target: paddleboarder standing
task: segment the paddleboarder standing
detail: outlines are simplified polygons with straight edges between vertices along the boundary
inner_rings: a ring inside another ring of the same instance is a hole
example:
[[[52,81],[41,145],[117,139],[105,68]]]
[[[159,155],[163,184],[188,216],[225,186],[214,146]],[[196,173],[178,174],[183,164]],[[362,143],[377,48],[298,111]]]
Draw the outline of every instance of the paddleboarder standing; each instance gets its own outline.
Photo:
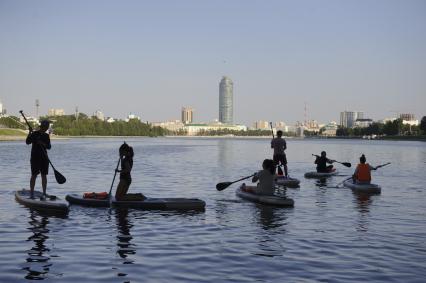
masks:
[[[34,189],[37,176],[39,174],[41,175],[43,194],[42,198],[46,197],[47,182],[47,178],[49,166],[49,160],[47,155],[46,150],[51,149],[50,136],[45,132],[49,129],[50,123],[48,120],[42,120],[39,129],[35,131],[29,128],[30,131],[26,139],[26,144],[28,145],[32,144],[31,157],[30,163],[31,163],[30,193],[30,197],[34,199]]]
[[[285,177],[288,177],[287,161],[285,152],[286,148],[286,142],[284,138],[282,138],[283,131],[279,130],[277,132],[277,137],[273,138],[271,142],[271,146],[274,150],[273,157],[274,165],[276,166],[280,164],[280,163],[283,165],[284,169]],[[278,171],[279,175],[282,175],[282,170],[278,166]]]

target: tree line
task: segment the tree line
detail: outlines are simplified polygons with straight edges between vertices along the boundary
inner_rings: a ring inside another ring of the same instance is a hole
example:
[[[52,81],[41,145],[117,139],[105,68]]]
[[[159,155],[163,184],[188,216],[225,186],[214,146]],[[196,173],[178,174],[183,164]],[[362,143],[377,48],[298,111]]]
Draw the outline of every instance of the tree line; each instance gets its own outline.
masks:
[[[388,121],[385,123],[374,122],[367,127],[362,128],[360,127],[350,128],[340,127],[337,129],[336,136],[369,136],[373,135],[382,136],[415,136],[426,135],[426,116],[423,117],[419,126],[412,126],[404,124],[403,123],[402,119],[396,119],[392,121]]]
[[[147,123],[144,123],[137,119],[131,119],[127,122],[122,120],[118,120],[111,123],[92,117],[89,118],[86,114],[80,113],[77,120],[74,115],[68,115],[52,117],[49,117],[49,120],[53,121],[53,133],[58,135],[73,136],[91,135],[98,136],[164,136],[168,131],[160,127],[154,127]]]

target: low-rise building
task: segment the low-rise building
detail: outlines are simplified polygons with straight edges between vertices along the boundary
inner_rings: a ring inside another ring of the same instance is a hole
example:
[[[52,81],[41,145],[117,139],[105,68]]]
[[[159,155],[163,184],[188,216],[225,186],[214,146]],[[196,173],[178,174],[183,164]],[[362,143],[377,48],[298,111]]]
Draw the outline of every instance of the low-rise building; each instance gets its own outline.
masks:
[[[65,113],[64,109],[56,109],[52,108],[48,110],[48,115],[49,117],[58,116],[64,116],[65,114]]]
[[[188,124],[184,125],[183,130],[187,132],[187,135],[192,136],[194,136],[198,134],[203,131],[217,131],[226,129],[236,131],[247,131],[247,127],[244,125],[233,125],[223,124],[219,122],[220,123],[202,124]]]
[[[338,124],[334,121],[329,122],[331,123],[326,124],[323,128],[322,135],[325,136],[336,136],[337,128],[338,130]]]
[[[358,128],[366,128],[370,126],[373,122],[373,120],[371,119],[365,118],[367,119],[357,119],[355,122],[354,126]]]

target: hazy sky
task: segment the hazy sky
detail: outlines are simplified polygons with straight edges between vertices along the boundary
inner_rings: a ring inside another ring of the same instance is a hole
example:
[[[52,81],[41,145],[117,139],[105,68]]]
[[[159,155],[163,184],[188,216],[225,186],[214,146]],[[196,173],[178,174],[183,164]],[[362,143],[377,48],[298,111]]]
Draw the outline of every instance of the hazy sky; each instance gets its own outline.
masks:
[[[254,120],[283,121],[290,123],[304,119],[304,102],[308,103],[308,118],[324,122],[339,119],[339,112],[345,110],[363,111],[373,119],[394,116],[396,112],[412,112],[419,118],[426,114],[426,2],[422,0],[286,1],[236,1],[232,0],[192,1],[103,1],[40,1],[0,0],[0,100],[11,114],[17,115],[21,108],[29,114],[35,114],[35,98],[40,100],[40,112],[45,115],[49,108],[63,108],[70,115],[78,105],[80,111],[89,114],[99,109],[109,116],[123,118],[132,111],[146,121],[180,119],[181,106],[192,106],[195,110],[195,122],[208,121],[218,118],[218,103],[219,81],[224,74],[234,80],[234,121],[251,125]]]

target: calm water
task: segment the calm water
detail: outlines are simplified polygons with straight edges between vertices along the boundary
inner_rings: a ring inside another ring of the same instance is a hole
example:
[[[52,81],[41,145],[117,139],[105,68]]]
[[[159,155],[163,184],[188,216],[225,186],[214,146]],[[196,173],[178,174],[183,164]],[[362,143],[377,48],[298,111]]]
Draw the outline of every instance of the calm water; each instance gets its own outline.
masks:
[[[215,188],[216,183],[235,180],[258,170],[263,159],[270,156],[269,139],[239,139],[141,138],[126,140],[134,147],[135,155],[131,192],[141,192],[152,197],[197,197],[207,201],[206,211],[187,213],[130,210],[121,211],[73,206],[67,218],[44,216],[20,206],[14,201],[13,191],[27,186],[29,178],[29,147],[22,142],[0,142],[0,282],[24,282],[28,280],[44,280],[48,282],[336,282],[426,282],[426,143],[417,142],[352,141],[320,140],[288,140],[288,154],[290,175],[301,179],[300,189],[287,189],[287,195],[295,200],[295,208],[275,208],[258,205],[238,199],[235,195],[236,184],[219,193]],[[57,169],[69,179],[65,185],[55,184],[53,174],[49,175],[49,193],[63,197],[68,193],[80,193],[88,191],[109,191],[122,139],[72,139],[53,142],[50,156]],[[360,154],[364,153],[371,164],[376,165],[388,162],[392,164],[373,173],[373,181],[382,185],[382,194],[368,197],[357,195],[344,188],[331,188],[351,174],[353,169],[337,165],[341,174],[325,182],[303,178],[303,173],[314,169],[311,153],[318,153],[325,149],[331,158],[355,164]]]

